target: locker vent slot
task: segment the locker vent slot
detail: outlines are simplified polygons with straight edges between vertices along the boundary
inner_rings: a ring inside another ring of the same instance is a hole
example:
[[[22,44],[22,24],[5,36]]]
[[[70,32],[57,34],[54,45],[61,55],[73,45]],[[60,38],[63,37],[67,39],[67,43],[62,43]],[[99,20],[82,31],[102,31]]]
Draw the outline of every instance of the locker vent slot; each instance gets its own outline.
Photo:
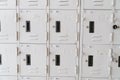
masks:
[[[90,55],[88,57],[88,66],[91,67],[93,66],[93,57],[94,56]]]
[[[2,63],[2,55],[0,53],[0,66]]]
[[[60,55],[56,55],[55,58],[55,64],[56,66],[60,66]]]
[[[59,6],[69,6],[69,0],[60,0],[59,2]]]
[[[26,32],[30,32],[30,21],[26,21]]]
[[[89,33],[94,33],[94,21],[90,21],[89,24]]]
[[[118,62],[118,67],[120,67],[120,57],[119,55]]]
[[[56,21],[56,32],[60,32],[60,28],[61,26],[60,21]]]
[[[38,0],[28,0],[27,2],[28,6],[35,6],[33,7],[38,6]]]
[[[31,65],[31,55],[27,54],[26,57],[26,65]]]
[[[104,4],[104,0],[93,0],[94,6],[103,6]]]

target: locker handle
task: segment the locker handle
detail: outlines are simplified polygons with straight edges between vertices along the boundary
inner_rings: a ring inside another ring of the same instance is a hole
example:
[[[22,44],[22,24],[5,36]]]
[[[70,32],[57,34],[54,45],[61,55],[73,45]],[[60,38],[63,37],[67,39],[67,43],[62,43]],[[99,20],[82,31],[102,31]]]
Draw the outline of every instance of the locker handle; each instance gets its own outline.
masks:
[[[30,26],[31,26],[30,21],[26,21],[26,32],[30,32],[31,31]]]
[[[91,67],[93,66],[93,55],[89,55],[88,58],[88,66]]]
[[[57,33],[61,31],[61,22],[60,21],[56,21],[56,31]]]
[[[26,56],[26,65],[31,65],[31,56],[32,55],[28,54]]]
[[[60,55],[56,55],[55,58],[55,64],[56,66],[60,66]]]
[[[89,24],[89,33],[94,33],[94,21],[90,21]]]
[[[118,58],[118,67],[120,67],[120,55]]]
[[[113,25],[113,29],[116,29],[120,27],[116,25]]]

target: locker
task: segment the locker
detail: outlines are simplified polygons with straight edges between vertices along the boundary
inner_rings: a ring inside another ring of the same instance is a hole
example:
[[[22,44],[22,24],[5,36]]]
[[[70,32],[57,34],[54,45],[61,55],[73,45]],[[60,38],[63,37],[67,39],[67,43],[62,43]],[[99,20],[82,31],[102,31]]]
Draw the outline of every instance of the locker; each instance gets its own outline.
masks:
[[[50,48],[50,76],[75,76],[76,75],[76,71],[77,59],[77,50],[75,45],[59,45],[55,44],[57,45],[51,45]]]
[[[16,9],[16,0],[0,0],[0,9]]]
[[[69,11],[67,10],[68,11],[63,10],[65,11],[61,10],[51,10],[50,13],[50,43],[76,43],[77,39],[77,12],[74,10]]]
[[[81,63],[82,67],[82,72],[81,70],[82,74],[82,77],[86,77],[97,78],[109,77],[110,75],[110,68],[111,58],[112,60],[111,56],[112,52],[111,46],[107,45],[91,45],[93,46],[89,45],[84,45],[83,47],[82,64]]]
[[[50,9],[77,9],[79,2],[79,0],[50,0]]]
[[[113,39],[113,43],[116,44],[120,44],[120,36],[119,38],[120,30],[120,22],[119,24],[120,20],[120,11],[115,10],[117,11],[115,11],[114,23],[112,27],[113,29],[113,35],[112,33]]]
[[[48,80],[76,80],[76,78],[74,77],[50,77],[50,79]]]
[[[46,77],[28,77],[30,76],[26,77],[27,76],[21,76],[19,80],[46,80]]]
[[[35,9],[33,10],[38,9],[36,10],[41,9],[46,9],[47,4],[47,0],[20,0],[19,3],[19,8],[23,10],[28,9],[32,10]]]
[[[82,0],[83,2],[84,9],[112,9],[114,2],[113,4],[113,0]]]
[[[15,76],[0,76],[0,80],[17,80],[17,77]]]
[[[22,44],[20,46],[21,56],[21,60],[20,60],[21,62],[20,69],[21,67],[20,71],[20,75],[27,76],[46,76],[46,45],[32,44]]]
[[[120,80],[120,78],[112,78],[112,80]]]
[[[14,10],[0,10],[0,43],[15,43],[16,41],[16,11]]]
[[[80,80],[108,80],[110,79],[102,78],[83,78]]]
[[[23,43],[46,43],[46,24],[47,23],[46,19],[47,21],[46,14],[45,10],[21,10],[20,13],[21,20],[20,21],[20,42]]]
[[[13,76],[17,75],[17,48],[16,44],[0,44],[0,75],[3,76]]]
[[[115,9],[120,9],[120,4],[119,6],[120,0],[115,0]]]
[[[120,75],[120,45],[113,45],[113,49],[112,60],[112,78],[120,78],[119,73]]]
[[[82,24],[83,22],[82,28],[83,26],[83,44],[110,44],[112,41],[112,32],[113,30],[111,26],[113,26],[113,16],[111,11],[100,11],[90,10],[88,11],[84,11],[83,19]]]

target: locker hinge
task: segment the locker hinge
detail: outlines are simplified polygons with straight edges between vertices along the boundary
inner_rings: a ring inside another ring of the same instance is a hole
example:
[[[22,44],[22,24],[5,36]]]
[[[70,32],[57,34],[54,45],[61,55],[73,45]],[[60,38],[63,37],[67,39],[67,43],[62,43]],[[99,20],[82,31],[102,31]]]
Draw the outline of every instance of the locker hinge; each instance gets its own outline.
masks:
[[[80,21],[80,14],[78,12],[77,19],[77,23],[81,22]]]
[[[49,56],[49,48],[47,48],[47,56]]]
[[[77,48],[77,57],[79,57],[79,48]]]
[[[47,42],[49,39],[49,32],[47,32]]]
[[[49,2],[50,1],[46,0],[47,2],[46,6],[47,5],[48,7]]]
[[[78,8],[79,6],[79,0],[78,0],[77,5]]]
[[[20,14],[16,13],[16,22],[18,22],[20,20],[19,15]]]
[[[20,69],[19,64],[17,64],[17,73],[19,73]]]
[[[18,0],[16,0],[16,6],[18,6]]]
[[[19,47],[17,47],[17,57],[19,54]]]
[[[47,24],[49,21],[49,14],[47,12]]]
[[[81,40],[80,39],[80,34],[81,33],[77,32],[77,41]]]
[[[18,42],[19,38],[19,32],[16,32],[16,39]]]
[[[47,73],[49,73],[49,69],[48,65],[46,65],[46,69]]]
[[[79,68],[80,67],[76,66],[76,74],[80,73],[79,72]]]

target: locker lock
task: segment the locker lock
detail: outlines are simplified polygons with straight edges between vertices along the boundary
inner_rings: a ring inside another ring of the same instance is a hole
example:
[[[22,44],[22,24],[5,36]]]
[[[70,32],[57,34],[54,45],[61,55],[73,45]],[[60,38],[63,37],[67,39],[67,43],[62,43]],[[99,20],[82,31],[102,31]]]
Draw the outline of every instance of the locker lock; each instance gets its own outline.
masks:
[[[113,25],[113,29],[116,29],[120,27],[116,25]]]

